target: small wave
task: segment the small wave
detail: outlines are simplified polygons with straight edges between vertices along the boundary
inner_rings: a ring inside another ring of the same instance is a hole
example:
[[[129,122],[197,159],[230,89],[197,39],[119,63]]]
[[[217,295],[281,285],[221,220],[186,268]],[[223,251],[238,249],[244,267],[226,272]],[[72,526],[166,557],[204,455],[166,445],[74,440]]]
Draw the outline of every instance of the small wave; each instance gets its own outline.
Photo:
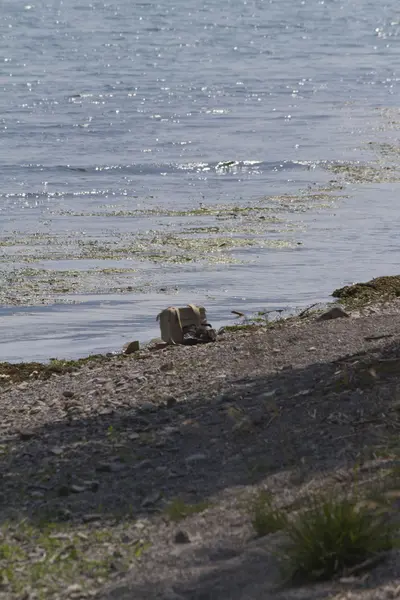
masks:
[[[320,165],[320,161],[291,161],[287,160],[277,161],[266,161],[251,159],[238,160],[234,159],[228,159],[217,161],[190,161],[182,163],[172,163],[154,162],[144,163],[120,164],[81,165],[77,164],[53,165],[46,165],[38,163],[26,163],[19,165],[5,165],[1,167],[1,172],[5,175],[12,172],[14,175],[16,170],[26,170],[39,173],[48,180],[52,174],[68,173],[73,174],[77,177],[81,175],[101,176],[113,172],[120,172],[132,176],[161,176],[183,173],[205,173],[220,176],[234,175],[239,173],[248,174],[259,174],[286,170],[307,169],[314,168]]]

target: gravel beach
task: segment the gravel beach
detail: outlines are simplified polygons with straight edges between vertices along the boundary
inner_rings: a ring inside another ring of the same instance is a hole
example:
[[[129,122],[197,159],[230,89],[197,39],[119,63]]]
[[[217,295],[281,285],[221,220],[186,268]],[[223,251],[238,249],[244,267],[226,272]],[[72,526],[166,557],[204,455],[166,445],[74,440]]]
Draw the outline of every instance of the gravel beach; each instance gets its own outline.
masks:
[[[265,488],[288,512],[298,510],[302,500],[317,490],[348,489],[356,479],[359,486],[385,482],[398,469],[400,413],[400,303],[394,300],[382,307],[350,312],[350,317],[323,321],[318,314],[284,320],[269,327],[250,326],[220,335],[216,343],[189,347],[180,346],[143,350],[132,355],[95,359],[70,372],[56,373],[44,382],[35,374],[16,384],[3,374],[1,381],[1,496],[0,598],[75,598],[192,600],[299,599],[387,599],[400,595],[400,561],[394,550],[383,563],[370,572],[318,585],[288,588],[279,584],[275,553],[281,534],[256,538],[248,509],[256,492]]]

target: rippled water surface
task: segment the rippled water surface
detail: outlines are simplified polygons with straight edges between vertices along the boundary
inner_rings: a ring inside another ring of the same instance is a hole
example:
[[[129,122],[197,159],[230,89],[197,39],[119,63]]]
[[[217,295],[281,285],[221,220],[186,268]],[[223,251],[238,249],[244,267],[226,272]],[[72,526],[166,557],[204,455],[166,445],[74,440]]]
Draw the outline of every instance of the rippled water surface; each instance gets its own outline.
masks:
[[[0,20],[0,360],[43,359],[116,350],[129,339],[147,340],[158,334],[155,316],[170,304],[205,303],[213,325],[233,321],[232,308],[247,312],[297,307],[328,299],[334,287],[378,275],[399,273],[399,155],[400,8],[397,0],[229,0],[137,2],[133,0],[88,3],[74,0],[34,0],[30,3],[2,0]]]

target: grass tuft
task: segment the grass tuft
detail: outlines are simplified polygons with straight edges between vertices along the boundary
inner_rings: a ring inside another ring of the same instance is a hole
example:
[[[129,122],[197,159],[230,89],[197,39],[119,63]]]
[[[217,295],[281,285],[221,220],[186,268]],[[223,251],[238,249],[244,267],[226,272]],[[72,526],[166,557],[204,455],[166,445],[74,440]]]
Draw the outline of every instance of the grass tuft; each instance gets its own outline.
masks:
[[[273,506],[272,500],[270,494],[263,490],[258,495],[254,502],[252,509],[252,524],[258,536],[264,536],[286,528],[288,519],[285,512]]]
[[[392,548],[394,544],[394,529],[383,514],[375,514],[365,505],[361,504],[357,498],[334,499],[329,497],[321,500],[315,499],[310,500],[307,509],[288,525],[286,530],[289,540],[284,552],[284,571],[291,581],[304,580],[320,580],[329,579],[340,573]]]
[[[369,504],[361,502],[359,498],[347,497],[340,499],[328,497],[309,499],[306,509],[294,518],[289,517],[285,511],[274,506],[266,493],[256,500],[252,513],[252,524],[258,535],[265,535],[280,530],[285,534],[286,540],[280,553],[282,574],[286,582],[300,583],[330,579],[364,563],[371,561],[397,545],[398,526],[391,524],[386,512],[372,511]]]
[[[200,513],[206,510],[211,505],[207,502],[200,502],[196,504],[186,504],[182,499],[176,499],[171,502],[165,507],[164,511],[167,517],[172,521],[176,522],[181,520],[189,516]]]

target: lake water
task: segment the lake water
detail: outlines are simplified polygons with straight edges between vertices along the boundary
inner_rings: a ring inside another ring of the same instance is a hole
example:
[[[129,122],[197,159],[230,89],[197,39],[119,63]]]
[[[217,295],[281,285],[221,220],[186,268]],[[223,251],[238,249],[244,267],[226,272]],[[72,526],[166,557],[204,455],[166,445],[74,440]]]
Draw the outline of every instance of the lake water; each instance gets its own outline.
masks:
[[[234,322],[233,309],[250,315],[258,310],[291,309],[327,299],[334,288],[355,281],[399,272],[399,156],[400,8],[397,0],[224,0],[185,0],[82,2],[75,0],[2,0],[0,22],[0,360],[42,360],[118,350],[131,339],[147,340],[158,335],[156,314],[167,306],[194,302],[206,305],[212,325]]]

